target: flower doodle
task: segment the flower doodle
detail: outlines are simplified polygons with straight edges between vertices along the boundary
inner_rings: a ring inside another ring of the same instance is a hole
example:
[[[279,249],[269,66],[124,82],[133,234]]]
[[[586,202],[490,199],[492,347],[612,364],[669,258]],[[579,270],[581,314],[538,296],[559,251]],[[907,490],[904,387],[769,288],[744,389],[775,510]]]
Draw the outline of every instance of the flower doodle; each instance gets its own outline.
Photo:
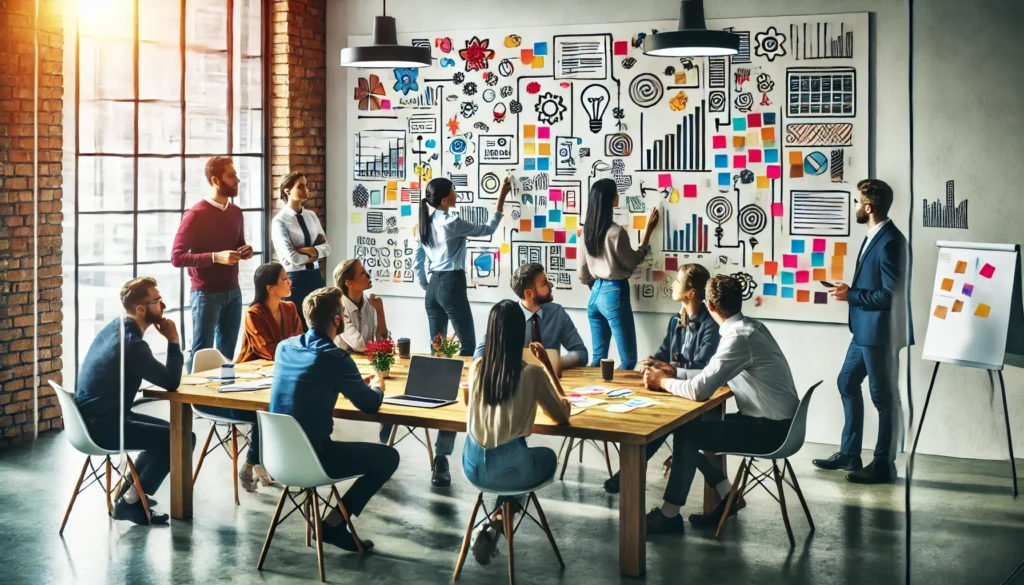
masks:
[[[404,95],[408,95],[411,90],[413,92],[418,91],[418,69],[412,68],[395,68],[394,73],[396,78],[396,82],[393,87],[394,91],[400,91]]]
[[[786,39],[785,35],[777,31],[775,27],[771,26],[765,31],[755,35],[756,46],[755,51],[756,56],[766,58],[769,62],[773,62],[776,57],[785,56],[786,52],[784,45]]]
[[[543,124],[553,125],[562,120],[567,108],[561,96],[557,96],[549,92],[545,92],[539,99],[535,106],[535,110],[538,116],[538,120]]]
[[[489,43],[489,39],[480,40],[476,35],[470,40],[466,42],[466,48],[459,51],[460,57],[465,60],[465,71],[470,71],[488,69],[488,61],[494,58],[495,50],[488,49]]]

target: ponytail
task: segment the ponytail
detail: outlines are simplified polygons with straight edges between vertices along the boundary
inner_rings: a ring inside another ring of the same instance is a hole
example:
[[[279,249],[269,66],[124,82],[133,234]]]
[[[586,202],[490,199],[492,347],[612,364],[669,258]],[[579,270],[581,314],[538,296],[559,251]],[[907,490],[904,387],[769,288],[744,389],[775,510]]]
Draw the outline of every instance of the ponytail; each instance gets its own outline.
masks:
[[[281,200],[287,202],[289,199],[289,192],[301,178],[305,178],[304,173],[296,171],[285,176],[282,181],[279,192],[279,196]]]
[[[431,227],[431,218],[432,212],[430,207],[435,209],[439,207],[442,200],[449,196],[453,189],[453,185],[450,180],[443,178],[434,178],[427,185],[423,196],[420,202],[419,217],[419,235],[420,241],[423,246],[429,246],[433,244],[433,239]]]

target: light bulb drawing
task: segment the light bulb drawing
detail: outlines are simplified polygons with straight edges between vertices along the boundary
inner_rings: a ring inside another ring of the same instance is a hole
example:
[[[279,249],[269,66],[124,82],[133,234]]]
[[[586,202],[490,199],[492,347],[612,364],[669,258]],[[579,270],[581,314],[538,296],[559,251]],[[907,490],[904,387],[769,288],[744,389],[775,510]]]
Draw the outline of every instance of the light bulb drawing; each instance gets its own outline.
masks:
[[[581,94],[581,100],[584,110],[587,114],[589,121],[589,127],[592,133],[598,134],[602,129],[603,125],[603,117],[606,111],[610,101],[610,92],[602,85],[594,84],[587,87]]]

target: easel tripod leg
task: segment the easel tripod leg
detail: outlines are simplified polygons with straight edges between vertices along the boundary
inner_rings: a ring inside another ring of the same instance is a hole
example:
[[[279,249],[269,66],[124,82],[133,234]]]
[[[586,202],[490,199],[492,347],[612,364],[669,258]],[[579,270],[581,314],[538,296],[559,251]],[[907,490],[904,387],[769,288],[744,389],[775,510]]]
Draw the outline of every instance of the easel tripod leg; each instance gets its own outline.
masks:
[[[1004,419],[1006,428],[1011,470],[1013,497],[1016,498],[1018,494],[1017,476],[1015,462],[1010,422],[1008,414],[1008,407],[1003,376],[1001,369],[998,373],[1001,389],[1004,412]]]

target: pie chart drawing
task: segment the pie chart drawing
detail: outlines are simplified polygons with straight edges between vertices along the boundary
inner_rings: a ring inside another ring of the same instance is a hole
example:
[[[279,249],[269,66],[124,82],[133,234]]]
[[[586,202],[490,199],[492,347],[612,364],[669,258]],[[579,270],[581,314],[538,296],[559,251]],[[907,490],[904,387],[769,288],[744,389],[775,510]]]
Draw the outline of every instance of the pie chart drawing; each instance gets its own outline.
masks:
[[[821,152],[815,151],[807,155],[804,160],[804,172],[808,175],[821,175],[828,169],[828,160],[825,154]]]

